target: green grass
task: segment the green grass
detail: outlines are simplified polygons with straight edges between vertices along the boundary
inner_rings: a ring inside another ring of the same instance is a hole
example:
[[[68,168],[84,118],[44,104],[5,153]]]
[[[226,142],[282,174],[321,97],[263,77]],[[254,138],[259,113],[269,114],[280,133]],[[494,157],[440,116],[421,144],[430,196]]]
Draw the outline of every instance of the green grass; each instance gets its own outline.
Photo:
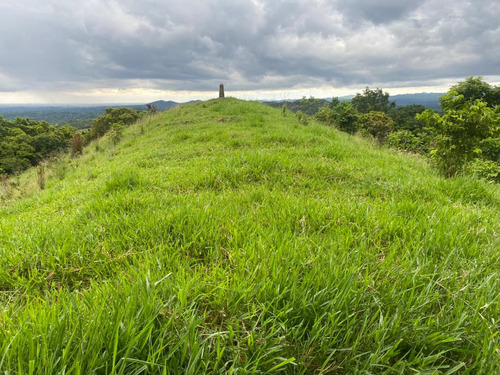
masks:
[[[227,98],[183,106],[130,126],[116,148],[106,138],[86,148],[83,158],[62,160],[50,165],[46,191],[37,191],[35,170],[18,178],[18,187],[0,207],[0,374],[217,374],[271,373],[310,374],[500,374],[500,187],[467,178],[443,179],[421,159],[380,148],[370,142],[318,124],[300,125],[294,116],[259,104]]]

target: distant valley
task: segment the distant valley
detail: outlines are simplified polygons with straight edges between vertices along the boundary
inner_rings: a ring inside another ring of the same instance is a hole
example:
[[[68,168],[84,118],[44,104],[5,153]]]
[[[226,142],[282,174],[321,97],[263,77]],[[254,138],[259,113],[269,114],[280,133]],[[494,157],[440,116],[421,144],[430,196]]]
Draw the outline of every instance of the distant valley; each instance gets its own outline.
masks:
[[[6,119],[14,119],[18,117],[28,118],[32,120],[42,121],[46,121],[52,124],[64,125],[68,124],[79,129],[83,129],[90,128],[92,124],[92,120],[104,114],[106,108],[113,108],[122,107],[131,108],[139,112],[147,110],[147,104],[126,105],[113,104],[115,105],[96,105],[92,106],[62,105],[49,106],[45,105],[0,105],[0,114]],[[148,104],[156,105],[158,111],[163,111],[179,105],[179,102],[159,100]]]

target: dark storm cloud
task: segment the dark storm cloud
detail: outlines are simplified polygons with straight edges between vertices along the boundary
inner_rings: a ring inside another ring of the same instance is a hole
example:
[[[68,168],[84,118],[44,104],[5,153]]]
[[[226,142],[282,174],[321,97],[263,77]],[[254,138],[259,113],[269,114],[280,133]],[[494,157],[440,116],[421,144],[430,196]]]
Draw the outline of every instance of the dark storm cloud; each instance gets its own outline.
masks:
[[[402,1],[400,0],[384,0],[380,1],[366,0],[351,0],[347,1],[338,2],[338,6],[345,16],[350,19],[351,23],[354,25],[363,23],[363,21],[368,21],[377,24],[381,24],[388,23],[399,20],[407,16],[412,11],[418,8],[425,0]]]
[[[424,84],[440,78],[499,74],[500,8],[499,2],[434,0],[406,1],[390,0],[380,1],[364,0],[342,1],[313,0],[243,1],[161,0],[135,1],[95,0],[51,0],[41,3],[37,0],[0,3],[0,91],[35,89],[46,90],[82,90],[97,87],[143,87],[176,90],[213,90],[220,81],[229,82],[234,90],[281,89],[319,85],[345,86],[389,82],[393,85]]]

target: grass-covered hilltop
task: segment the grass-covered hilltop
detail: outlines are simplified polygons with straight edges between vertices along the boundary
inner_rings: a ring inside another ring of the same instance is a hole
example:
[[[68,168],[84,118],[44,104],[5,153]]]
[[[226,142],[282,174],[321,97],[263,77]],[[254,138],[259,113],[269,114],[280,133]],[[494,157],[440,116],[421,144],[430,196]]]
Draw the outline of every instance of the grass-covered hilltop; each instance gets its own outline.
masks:
[[[86,146],[81,157],[61,159],[47,166],[32,169],[17,178],[17,191],[3,180],[0,217],[0,374],[245,374],[280,373],[295,374],[500,374],[500,186],[469,177],[443,178],[423,157],[404,154],[312,121],[306,126],[293,115],[258,103],[227,98],[185,105],[142,120],[124,129],[123,137],[110,134]],[[38,189],[43,178],[45,190]]]

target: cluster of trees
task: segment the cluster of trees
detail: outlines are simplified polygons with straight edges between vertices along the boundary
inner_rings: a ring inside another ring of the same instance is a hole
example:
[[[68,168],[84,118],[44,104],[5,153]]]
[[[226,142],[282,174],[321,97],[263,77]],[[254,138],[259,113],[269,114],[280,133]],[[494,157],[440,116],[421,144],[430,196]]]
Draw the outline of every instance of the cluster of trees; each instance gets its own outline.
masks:
[[[482,77],[469,77],[465,80],[451,87],[447,94],[440,98],[441,111],[430,110],[420,105],[411,105],[396,107],[394,102],[389,100],[389,94],[378,88],[373,90],[367,87],[363,93],[359,93],[350,101],[340,102],[336,97],[329,105],[322,108],[316,113],[316,118],[320,121],[336,127],[351,134],[358,132],[372,135],[377,141],[404,150],[429,155],[446,176],[450,177],[467,171],[500,183],[500,87],[491,85],[483,81]]]
[[[93,120],[92,127],[87,131],[83,133],[83,140],[84,144],[87,144],[94,140],[99,138],[111,131],[113,142],[121,137],[124,127],[132,124],[138,120],[140,116],[136,110],[129,108],[125,108],[107,108],[105,114]]]
[[[83,146],[109,132],[112,140],[116,144],[122,136],[124,127],[133,123],[139,118],[139,114],[132,108],[107,108],[105,114],[93,120],[92,127],[88,130],[81,133],[75,128],[68,125],[57,128],[45,121],[38,121],[22,118],[11,120],[4,119],[0,114],[0,175],[19,173],[30,167],[38,164],[45,159],[51,158],[70,149],[72,156],[77,156],[83,152]]]
[[[76,129],[69,126],[64,126],[57,128],[50,124],[44,121],[36,121],[23,118],[18,118],[14,120],[7,120],[0,116],[0,174],[9,174],[18,173],[26,169],[31,166],[37,165],[42,160],[53,156],[59,153],[67,150],[75,134]]]
[[[307,98],[304,96],[301,100],[287,101],[267,101],[262,103],[275,108],[286,108],[286,110],[295,113],[300,111],[302,113],[309,116],[314,116],[318,111],[321,108],[328,105],[330,103],[325,99],[320,99],[312,97]]]
[[[500,183],[500,87],[491,85],[483,81],[481,77],[469,77],[465,80],[451,87],[447,94],[440,98],[442,113],[438,113],[428,110],[417,116],[430,130],[432,136],[431,141],[431,156],[436,163],[447,176],[452,176],[462,172],[470,172]]]
[[[332,102],[327,106],[322,108],[317,112],[315,117],[319,120],[330,125],[333,125],[346,132],[352,134],[359,132],[370,134],[381,143],[387,142],[389,136],[396,132],[409,132],[417,134],[422,130],[424,124],[415,118],[416,114],[421,113],[427,109],[424,106],[415,104],[401,107],[396,107],[395,102],[389,100],[389,94],[380,89],[371,89],[367,87],[363,93],[359,93],[350,101],[341,101],[337,98],[333,98]]]

